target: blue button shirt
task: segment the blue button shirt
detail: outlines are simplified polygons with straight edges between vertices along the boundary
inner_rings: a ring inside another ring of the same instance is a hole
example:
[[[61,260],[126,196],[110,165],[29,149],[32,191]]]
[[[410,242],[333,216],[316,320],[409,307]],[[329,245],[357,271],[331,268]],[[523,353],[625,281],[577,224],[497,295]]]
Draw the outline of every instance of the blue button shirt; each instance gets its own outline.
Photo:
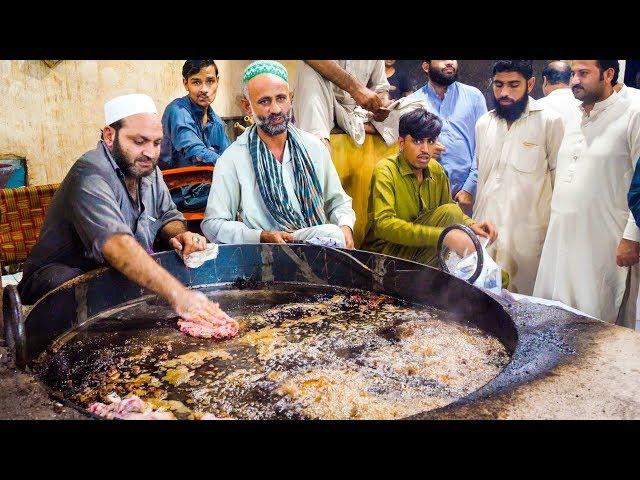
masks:
[[[638,167],[640,164],[640,159],[638,159],[628,194],[628,205],[637,225],[640,229],[640,168]]]
[[[461,189],[471,194],[475,197],[477,181],[477,161],[475,157],[475,126],[478,119],[487,112],[485,98],[477,88],[457,82],[448,86],[442,101],[429,82],[408,97],[427,102],[429,111],[438,115],[443,123],[441,134],[438,139],[446,148],[439,160],[447,172],[450,182],[453,197]]]
[[[203,108],[191,101],[188,96],[175,99],[167,106],[162,117],[163,133],[164,134],[159,161],[159,165],[161,169],[182,167],[203,164],[214,165],[219,157],[231,143],[226,135],[223,121],[213,110],[210,105],[207,109],[208,122],[202,126]]]

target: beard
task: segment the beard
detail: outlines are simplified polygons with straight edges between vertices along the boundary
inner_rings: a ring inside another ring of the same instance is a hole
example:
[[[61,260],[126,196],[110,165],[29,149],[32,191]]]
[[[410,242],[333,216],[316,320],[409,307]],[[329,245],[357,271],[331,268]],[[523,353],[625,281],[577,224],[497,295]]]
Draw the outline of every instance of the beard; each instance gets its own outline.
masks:
[[[292,116],[292,112],[290,109],[287,113],[282,112],[277,114],[271,114],[268,116],[261,116],[254,114],[253,116],[255,124],[265,133],[270,136],[275,136],[281,134],[286,131],[291,120]],[[278,124],[274,123],[275,120],[281,118],[285,121]]]
[[[499,103],[498,98],[497,100],[494,95],[493,99],[494,105],[497,115],[502,118],[509,122],[513,122],[519,118],[525,110],[528,103],[528,95],[526,91],[522,98],[516,101],[512,104],[508,106],[504,106]]]
[[[572,87],[572,92],[575,98],[587,104],[594,104],[599,101],[601,101],[604,95],[604,82],[595,90],[587,90],[583,87],[576,85]]]
[[[140,178],[148,176],[155,170],[158,160],[142,155],[132,160],[131,161],[122,148],[119,139],[119,132],[116,132],[111,153],[116,163],[127,177]],[[143,171],[136,165],[136,161],[152,161],[152,168],[147,172]]]
[[[429,77],[432,82],[437,84],[441,86],[448,86],[457,81],[458,77],[458,73],[457,69],[453,74],[445,74],[435,69],[429,69]]]

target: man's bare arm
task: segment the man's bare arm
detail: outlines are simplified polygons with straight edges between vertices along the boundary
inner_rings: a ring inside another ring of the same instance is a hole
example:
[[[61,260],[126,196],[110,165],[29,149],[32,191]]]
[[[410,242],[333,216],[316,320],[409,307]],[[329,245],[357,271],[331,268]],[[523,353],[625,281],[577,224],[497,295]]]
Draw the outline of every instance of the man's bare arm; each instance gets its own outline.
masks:
[[[103,247],[102,252],[104,259],[113,267],[135,283],[159,295],[165,299],[173,306],[179,296],[185,293],[186,287],[155,261],[151,257],[132,236],[125,234],[115,234],[108,238]]]
[[[356,78],[344,69],[336,62],[332,60],[303,60],[305,62],[326,79],[330,81],[342,89],[350,93],[363,86]]]
[[[169,243],[170,239],[180,234],[188,231],[185,223],[179,220],[173,220],[162,227],[159,234],[164,242]]]
[[[352,75],[347,71],[338,65],[338,63],[332,60],[303,60],[307,64],[323,77],[347,92],[352,96],[358,105],[372,112],[376,113],[383,105],[381,98],[374,92],[361,83]]]
[[[222,315],[218,306],[201,293],[187,288],[177,279],[155,261],[130,234],[115,234],[107,239],[102,249],[103,257],[110,265],[135,283],[157,294],[166,300],[175,312],[183,318],[189,320],[198,318],[210,321],[220,321]]]

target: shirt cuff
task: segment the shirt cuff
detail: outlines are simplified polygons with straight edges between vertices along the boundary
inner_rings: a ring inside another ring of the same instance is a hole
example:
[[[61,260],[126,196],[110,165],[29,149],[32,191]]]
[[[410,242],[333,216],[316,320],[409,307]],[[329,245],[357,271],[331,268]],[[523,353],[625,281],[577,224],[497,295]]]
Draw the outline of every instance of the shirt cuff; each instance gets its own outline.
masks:
[[[260,243],[260,237],[263,230],[251,229],[247,228],[243,233],[242,238],[243,236],[243,243],[252,244],[256,244]]]
[[[315,129],[309,132],[310,133],[314,135],[320,139],[325,139],[329,141],[330,141],[330,132],[325,130],[324,130]]]
[[[626,227],[623,234],[623,238],[629,240],[636,242],[640,242],[640,230],[636,224],[633,216],[630,212]]]
[[[186,220],[183,214],[176,209],[176,210],[167,213],[160,219],[161,223],[158,233],[165,226],[169,223],[175,221],[179,221],[186,225]]]
[[[352,215],[346,214],[342,214],[344,215],[336,215],[338,223],[337,222],[338,226],[346,226],[350,227],[353,232],[354,229],[355,219]]]
[[[468,179],[464,184],[461,189],[472,195],[475,200],[475,196],[476,198],[477,183],[473,181]]]

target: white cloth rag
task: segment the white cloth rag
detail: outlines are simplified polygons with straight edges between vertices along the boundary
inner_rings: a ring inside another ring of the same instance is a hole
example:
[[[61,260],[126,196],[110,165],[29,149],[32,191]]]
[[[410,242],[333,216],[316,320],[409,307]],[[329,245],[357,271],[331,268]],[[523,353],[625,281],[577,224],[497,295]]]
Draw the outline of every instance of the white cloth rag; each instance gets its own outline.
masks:
[[[190,268],[197,268],[203,265],[204,262],[216,258],[218,254],[218,245],[214,243],[207,243],[206,248],[201,251],[196,251],[191,253],[184,258],[180,252],[180,256],[183,260],[186,266]]]
[[[306,243],[319,246],[332,247],[342,248],[345,246],[339,242],[335,239],[327,236],[321,237],[313,237],[307,240]]]

